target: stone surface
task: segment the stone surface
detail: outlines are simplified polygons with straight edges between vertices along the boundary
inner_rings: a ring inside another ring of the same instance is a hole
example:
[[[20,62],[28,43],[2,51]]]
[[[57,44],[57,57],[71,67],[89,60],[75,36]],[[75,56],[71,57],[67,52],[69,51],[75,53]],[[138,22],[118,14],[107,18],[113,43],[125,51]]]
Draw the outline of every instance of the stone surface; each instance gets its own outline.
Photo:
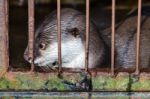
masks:
[[[64,73],[62,77],[60,79],[57,75],[57,73],[45,73],[47,74],[41,73],[31,73],[13,72],[9,72],[0,77],[0,90],[12,90],[16,91],[25,90],[47,91],[73,91],[72,89],[62,82],[65,80],[73,84],[79,84],[76,82],[80,82],[83,78],[83,76],[79,73]],[[130,75],[127,73],[122,73],[118,74],[114,77],[113,78],[110,74],[106,74],[98,74],[95,76],[91,78],[92,82],[92,90],[89,91],[150,91],[150,81],[149,74],[142,73],[138,78],[138,76]]]

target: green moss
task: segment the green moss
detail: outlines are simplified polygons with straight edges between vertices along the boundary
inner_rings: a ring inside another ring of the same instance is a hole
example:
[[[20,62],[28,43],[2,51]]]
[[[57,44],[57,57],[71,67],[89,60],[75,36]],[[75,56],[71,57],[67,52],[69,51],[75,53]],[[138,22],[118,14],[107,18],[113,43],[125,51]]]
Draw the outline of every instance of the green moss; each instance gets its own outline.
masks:
[[[96,90],[101,89],[99,90],[104,90],[104,87],[106,83],[105,77],[93,77],[92,80],[93,89]]]
[[[150,81],[149,80],[147,81],[141,82],[141,89],[146,90],[150,90]]]
[[[70,74],[64,75],[61,79],[56,76],[58,75],[52,74],[53,75],[49,74],[47,76],[39,74],[35,75],[36,74],[29,74],[19,73],[15,73],[17,74],[12,74],[16,76],[11,76],[14,78],[8,77],[6,77],[10,75],[3,76],[0,80],[0,90],[7,90],[11,89],[20,90],[50,90],[57,91],[70,90],[70,88],[65,85],[62,81],[66,80],[69,82],[74,83],[78,82],[82,80],[84,76],[78,73],[79,74]],[[93,90],[101,90],[112,91],[110,90],[127,91],[143,90],[147,91],[150,90],[150,79],[144,78],[140,79],[136,77],[132,76],[131,75],[130,79],[128,75],[122,76],[124,75],[120,76],[113,77],[106,75],[99,75],[101,76],[92,77],[92,82]],[[44,77],[46,78],[43,78]]]
[[[11,89],[21,89],[20,86],[21,86],[21,82],[17,80],[13,80],[15,81],[8,81],[10,82],[9,87]]]
[[[92,78],[93,89],[96,90],[101,90],[112,89],[110,90],[115,89],[116,85],[116,83],[115,79],[114,79],[110,77],[104,77],[100,76],[98,77]]]
[[[47,84],[45,84],[45,87],[49,90],[68,90],[62,82],[62,80],[56,76],[52,77],[49,77],[48,82],[47,80]]]
[[[150,80],[145,80],[143,81],[138,81],[133,83],[132,86],[132,90],[150,90]]]
[[[120,77],[116,79],[116,89],[121,90],[128,90],[129,89],[129,85],[130,81],[129,83],[129,77],[127,76],[123,76],[125,77]]]
[[[105,89],[109,90],[107,89],[111,89],[110,90],[116,89],[116,80],[110,77],[108,77],[106,78],[106,82]]]
[[[17,99],[15,97],[11,96],[5,96],[1,97],[1,99]]]
[[[17,75],[16,77],[16,81],[17,79],[20,83],[20,88],[23,89],[32,89],[32,85],[34,84],[31,83],[31,79],[29,79],[29,78],[25,76]]]
[[[9,87],[10,83],[8,79],[4,77],[0,78],[0,89],[5,90],[5,89],[9,89]]]
[[[136,82],[132,84],[131,89],[134,90],[139,90],[139,89],[141,85],[141,83],[140,82]]]

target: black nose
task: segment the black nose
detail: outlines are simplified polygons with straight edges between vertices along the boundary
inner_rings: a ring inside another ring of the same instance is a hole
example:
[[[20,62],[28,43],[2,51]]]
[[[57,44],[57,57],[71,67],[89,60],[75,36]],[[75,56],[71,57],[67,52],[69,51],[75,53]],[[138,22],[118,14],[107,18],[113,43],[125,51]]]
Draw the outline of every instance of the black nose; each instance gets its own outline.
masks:
[[[33,58],[32,57],[28,57],[30,56],[26,53],[24,53],[24,59],[30,63],[34,62],[33,61]]]

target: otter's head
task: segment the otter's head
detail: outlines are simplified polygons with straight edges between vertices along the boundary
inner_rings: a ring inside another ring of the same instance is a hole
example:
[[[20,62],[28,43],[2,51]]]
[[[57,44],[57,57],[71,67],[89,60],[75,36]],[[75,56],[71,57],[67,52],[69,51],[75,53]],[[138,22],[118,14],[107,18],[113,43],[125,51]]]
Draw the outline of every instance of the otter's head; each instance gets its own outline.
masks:
[[[85,16],[81,13],[75,10],[66,8],[61,10],[61,28],[62,50],[62,62],[64,66],[69,67],[69,65],[73,65],[76,64],[78,68],[78,66],[83,66],[84,58],[84,47],[83,40],[85,32]],[[35,35],[34,52],[34,63],[38,65],[39,66],[47,66],[51,67],[52,66],[56,66],[58,61],[58,51],[57,32],[57,18],[56,11],[54,11],[48,16],[38,28],[36,31]],[[28,56],[28,46],[24,54],[25,61],[26,59],[29,63],[30,62],[30,58]],[[79,61],[81,62],[78,62]]]

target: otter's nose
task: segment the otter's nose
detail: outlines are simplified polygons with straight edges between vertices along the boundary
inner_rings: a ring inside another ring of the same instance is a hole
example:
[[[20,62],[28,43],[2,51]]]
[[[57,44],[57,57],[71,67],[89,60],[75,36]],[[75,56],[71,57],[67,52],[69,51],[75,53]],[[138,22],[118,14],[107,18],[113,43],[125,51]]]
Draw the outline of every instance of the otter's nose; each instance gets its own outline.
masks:
[[[30,63],[34,62],[33,61],[33,58],[32,57],[28,57],[30,56],[26,53],[24,53],[24,59]]]

